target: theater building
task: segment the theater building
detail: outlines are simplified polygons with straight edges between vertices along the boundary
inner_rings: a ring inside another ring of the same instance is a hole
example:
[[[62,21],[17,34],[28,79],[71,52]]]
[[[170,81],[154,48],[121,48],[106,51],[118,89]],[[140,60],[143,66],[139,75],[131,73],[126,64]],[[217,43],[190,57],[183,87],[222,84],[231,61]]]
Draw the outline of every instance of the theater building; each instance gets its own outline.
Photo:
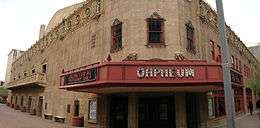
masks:
[[[44,118],[66,123],[75,126],[83,126],[89,128],[209,128],[225,118],[225,104],[224,100],[220,45],[218,39],[217,19],[216,14],[206,2],[200,0],[103,0],[90,0],[71,6],[58,11],[54,16],[46,29],[41,28],[44,33],[40,39],[19,58],[12,63],[11,80],[8,84],[12,97],[9,101],[10,105],[16,108]],[[227,26],[227,37],[231,54],[230,63],[230,68],[234,98],[234,110],[238,115],[247,113],[247,103],[255,101],[255,94],[246,83],[247,79],[254,76],[258,69],[258,62],[235,33]],[[52,24],[58,22],[57,26]]]

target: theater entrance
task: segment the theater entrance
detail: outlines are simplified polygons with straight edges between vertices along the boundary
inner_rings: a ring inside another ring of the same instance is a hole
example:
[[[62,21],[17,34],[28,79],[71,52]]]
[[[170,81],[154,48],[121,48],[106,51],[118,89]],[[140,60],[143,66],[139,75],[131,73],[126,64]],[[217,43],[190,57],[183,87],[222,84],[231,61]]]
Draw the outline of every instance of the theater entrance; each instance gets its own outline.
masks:
[[[199,128],[199,123],[200,125],[199,119],[200,115],[199,114],[199,109],[198,94],[186,94],[186,110],[187,124],[187,128]]]
[[[110,119],[109,121],[110,123],[109,128],[127,128],[128,126],[128,98],[127,96],[119,95],[114,95],[116,96],[111,96],[110,103],[110,117],[109,115]]]
[[[138,116],[139,120],[138,122],[139,126],[137,127],[142,128],[174,128],[176,127],[175,118],[175,106],[174,95],[151,95],[153,94],[149,95],[141,96],[139,98],[138,110],[139,108]]]

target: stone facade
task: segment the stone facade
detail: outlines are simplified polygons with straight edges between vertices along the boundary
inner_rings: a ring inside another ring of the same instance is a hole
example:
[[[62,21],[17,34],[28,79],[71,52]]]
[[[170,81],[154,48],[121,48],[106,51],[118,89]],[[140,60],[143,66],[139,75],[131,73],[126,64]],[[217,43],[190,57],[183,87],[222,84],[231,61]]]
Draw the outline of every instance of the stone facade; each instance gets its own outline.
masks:
[[[192,1],[184,0],[111,0],[87,0],[71,14],[64,19],[55,27],[47,33],[12,64],[11,75],[11,81],[7,84],[12,91],[11,95],[18,97],[16,104],[21,103],[21,96],[25,96],[23,102],[27,105],[29,109],[35,109],[37,115],[43,116],[48,115],[65,118],[65,123],[71,124],[73,120],[75,108],[75,101],[79,101],[79,117],[85,117],[84,120],[85,127],[108,127],[107,106],[106,96],[83,92],[76,92],[59,89],[60,83],[60,75],[65,71],[99,62],[107,61],[108,55],[112,61],[119,62],[126,59],[135,60],[175,60],[177,56],[181,56],[188,60],[204,60],[211,63],[218,63],[212,60],[210,41],[215,42],[215,46],[219,45],[216,14],[206,3],[201,0],[194,0]],[[229,39],[230,53],[241,61],[242,65],[249,66],[252,76],[257,70],[257,60],[229,27],[227,27],[227,38]],[[158,15],[165,20],[165,44],[162,46],[150,46],[147,40],[147,23],[146,19],[154,15]],[[185,96],[187,92],[180,92],[175,96],[176,112],[176,127],[183,128],[187,127],[185,111]],[[111,53],[111,26],[115,20],[122,22],[122,49]],[[138,122],[136,112],[137,96],[134,94],[128,94],[129,112],[128,118],[133,120],[128,120],[128,127],[133,128],[138,128]],[[206,92],[201,92],[198,97],[201,105],[199,109],[200,117],[199,127],[207,127],[207,96]],[[195,42],[196,49],[195,54],[186,50],[187,44],[185,24],[189,22],[194,26],[195,32]],[[98,114],[97,123],[89,122],[88,117],[89,105],[89,99],[97,99],[98,104],[104,104],[98,106]],[[28,106],[28,97],[32,96],[31,106]],[[39,105],[40,97],[43,97],[43,102]],[[14,98],[12,98],[11,104],[14,104]],[[242,70],[240,75],[244,75]],[[245,82],[247,77],[243,77]],[[244,89],[248,86],[244,84]]]

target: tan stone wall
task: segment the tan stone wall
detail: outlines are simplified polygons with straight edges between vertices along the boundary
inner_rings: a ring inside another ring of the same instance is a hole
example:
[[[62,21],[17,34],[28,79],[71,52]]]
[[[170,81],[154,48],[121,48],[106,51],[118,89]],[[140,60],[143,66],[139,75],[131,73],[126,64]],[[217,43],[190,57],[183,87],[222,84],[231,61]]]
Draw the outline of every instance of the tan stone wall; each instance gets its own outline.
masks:
[[[37,95],[43,95],[44,99],[44,104],[48,102],[48,107],[43,113],[66,117],[66,122],[70,123],[73,115],[73,103],[75,99],[80,99],[80,114],[86,118],[87,107],[89,97],[87,93],[73,92],[59,89],[60,81],[60,76],[63,70],[69,70],[93,63],[105,61],[108,55],[111,54],[112,61],[121,61],[127,57],[130,53],[137,53],[139,60],[147,60],[157,58],[168,60],[174,60],[175,53],[182,53],[188,59],[204,60],[211,61],[209,47],[209,41],[212,40],[218,43],[217,29],[206,23],[202,22],[199,16],[200,11],[199,4],[199,0],[193,0],[191,3],[186,0],[111,0],[103,0],[101,15],[94,13],[91,19],[86,19],[85,9],[89,6],[95,10],[95,4],[91,1],[78,10],[66,20],[63,22],[71,21],[71,28],[65,27],[67,30],[63,36],[61,27],[65,24],[61,24],[30,48],[20,59],[13,63],[11,78],[16,78],[16,81],[20,73],[20,79],[24,78],[24,72],[30,75],[32,69],[36,69],[36,72],[42,72],[42,65],[47,63],[47,79],[46,86],[43,93]],[[151,48],[146,46],[147,42],[147,24],[145,19],[151,16],[155,11],[165,19],[165,36],[166,48]],[[111,25],[116,18],[120,20],[123,24],[123,49],[115,53],[110,53],[111,37]],[[186,51],[186,35],[185,24],[190,20],[195,28],[197,54],[193,55]],[[242,56],[233,45],[230,45],[231,54],[236,56],[242,60],[242,64],[250,65],[246,56]],[[179,108],[182,106],[177,107],[179,116],[185,120],[187,118],[179,112],[185,112]],[[92,39],[93,35],[96,35],[95,43],[95,47],[91,47]],[[71,113],[66,112],[67,103],[71,105]],[[177,125],[180,127],[186,127],[184,122]],[[184,105],[183,101],[177,98],[176,101]],[[81,16],[78,22],[76,15]],[[53,38],[58,35],[60,38]],[[175,97],[182,97],[177,95]]]

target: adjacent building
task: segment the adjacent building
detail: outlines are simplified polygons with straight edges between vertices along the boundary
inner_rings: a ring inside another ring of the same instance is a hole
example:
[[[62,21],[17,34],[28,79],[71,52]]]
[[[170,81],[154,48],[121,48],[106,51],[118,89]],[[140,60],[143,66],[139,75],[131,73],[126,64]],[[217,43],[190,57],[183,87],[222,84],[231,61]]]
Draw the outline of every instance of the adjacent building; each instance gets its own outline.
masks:
[[[255,56],[258,61],[260,61],[260,45],[256,45],[256,46],[249,47],[249,49],[254,56]]]
[[[223,79],[221,63],[221,47],[218,40],[217,16],[214,10],[202,0],[122,0],[118,1],[100,0],[90,0],[59,10],[54,16],[46,29],[42,27],[39,41],[26,51],[17,59],[12,64],[10,81],[7,88],[11,90],[9,103],[12,107],[52,120],[89,128],[160,128],[201,128],[212,127],[223,120],[225,113],[225,107],[223,85]],[[226,32],[231,56],[229,64],[230,68],[235,107],[234,111],[238,114],[244,114],[248,112],[247,107],[248,102],[255,102],[255,94],[245,82],[258,71],[258,62],[236,34],[227,26]]]
[[[8,55],[7,65],[6,69],[5,82],[8,83],[11,81],[11,75],[12,63],[23,54],[24,51],[19,50],[15,49],[12,49]]]

